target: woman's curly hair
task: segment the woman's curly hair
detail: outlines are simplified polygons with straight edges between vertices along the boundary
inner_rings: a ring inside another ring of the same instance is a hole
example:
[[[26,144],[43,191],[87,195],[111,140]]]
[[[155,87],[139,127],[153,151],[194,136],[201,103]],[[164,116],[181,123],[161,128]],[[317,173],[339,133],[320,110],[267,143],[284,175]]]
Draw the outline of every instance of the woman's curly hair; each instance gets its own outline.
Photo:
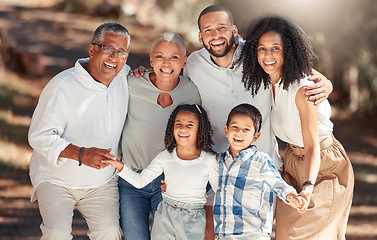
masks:
[[[246,41],[241,54],[240,58],[237,62],[242,62],[243,70],[242,82],[247,90],[251,90],[253,96],[257,93],[263,82],[265,90],[270,85],[270,77],[263,69],[258,62],[257,55],[257,51],[259,40],[263,34],[271,31],[279,34],[282,40],[284,53],[283,58],[282,75],[280,84],[283,84],[283,88],[287,89],[289,85],[299,80],[308,75],[310,75],[314,62],[317,58],[316,54],[314,52],[308,37],[304,31],[299,26],[280,17],[276,16],[267,16],[253,21],[246,32]]]
[[[171,114],[168,121],[165,133],[164,144],[165,142],[165,147],[170,153],[178,145],[174,137],[174,124],[177,114],[182,111],[187,111],[195,114],[199,122],[197,137],[197,148],[200,150],[218,155],[212,148],[213,143],[212,136],[213,131],[212,130],[211,125],[206,112],[200,105],[194,104],[183,104],[185,105],[180,105],[175,108]]]

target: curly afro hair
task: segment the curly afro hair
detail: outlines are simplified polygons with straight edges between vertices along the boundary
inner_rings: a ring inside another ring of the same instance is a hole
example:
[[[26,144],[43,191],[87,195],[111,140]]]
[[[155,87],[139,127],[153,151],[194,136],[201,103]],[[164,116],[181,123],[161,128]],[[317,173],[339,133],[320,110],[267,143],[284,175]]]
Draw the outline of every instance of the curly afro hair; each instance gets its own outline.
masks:
[[[314,62],[318,58],[314,52],[308,37],[304,31],[299,26],[294,23],[277,16],[267,16],[253,21],[246,31],[246,41],[239,60],[237,62],[242,62],[243,68],[243,74],[242,81],[246,89],[251,91],[253,96],[257,93],[263,82],[265,90],[269,85],[271,80],[269,76],[258,63],[257,54],[258,42],[262,35],[270,31],[278,33],[282,39],[284,52],[281,81],[280,84],[283,84],[283,88],[287,89],[289,85],[299,80],[308,75],[310,75]]]

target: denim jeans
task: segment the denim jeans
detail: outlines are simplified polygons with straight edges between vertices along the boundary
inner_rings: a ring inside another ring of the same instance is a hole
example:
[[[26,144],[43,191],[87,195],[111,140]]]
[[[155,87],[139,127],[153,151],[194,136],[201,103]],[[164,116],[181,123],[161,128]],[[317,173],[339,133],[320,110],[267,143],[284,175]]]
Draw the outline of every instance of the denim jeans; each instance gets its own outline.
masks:
[[[120,224],[126,240],[150,240],[149,220],[150,213],[151,211],[153,215],[162,199],[161,190],[161,182],[164,178],[164,175],[162,174],[142,189],[138,189],[120,177],[118,183],[120,199]]]

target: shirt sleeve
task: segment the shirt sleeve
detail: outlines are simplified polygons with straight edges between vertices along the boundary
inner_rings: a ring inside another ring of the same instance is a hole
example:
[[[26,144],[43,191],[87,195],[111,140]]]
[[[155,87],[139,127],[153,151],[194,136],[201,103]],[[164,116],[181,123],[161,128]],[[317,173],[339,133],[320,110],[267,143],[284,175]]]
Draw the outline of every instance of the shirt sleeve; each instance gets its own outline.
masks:
[[[141,188],[145,187],[147,185],[157,177],[162,174],[163,170],[163,159],[164,151],[156,156],[148,166],[139,173],[132,171],[125,163],[122,171],[117,174],[135,187],[140,189]],[[127,161],[127,159],[124,160]]]
[[[71,143],[62,137],[66,125],[65,118],[66,120],[65,113],[64,100],[61,95],[56,91],[51,91],[49,87],[45,88],[40,96],[38,104],[34,112],[31,123],[28,135],[29,144],[42,158],[47,160],[49,166],[52,165],[56,166],[61,164],[67,160],[66,158],[59,158],[60,153]]]
[[[267,154],[262,156],[264,158],[261,165],[260,172],[260,177],[262,181],[267,183],[271,188],[274,193],[281,199],[285,202],[287,203],[286,198],[287,194],[291,193],[292,192],[296,192],[296,190],[291,186],[286,183],[282,178],[273,163],[273,161]]]
[[[214,202],[215,192],[217,191],[218,187],[218,162],[215,156],[213,155],[208,160],[210,161],[209,166],[209,182],[211,186],[211,188],[206,194],[206,201],[205,205],[212,206],[213,206]]]

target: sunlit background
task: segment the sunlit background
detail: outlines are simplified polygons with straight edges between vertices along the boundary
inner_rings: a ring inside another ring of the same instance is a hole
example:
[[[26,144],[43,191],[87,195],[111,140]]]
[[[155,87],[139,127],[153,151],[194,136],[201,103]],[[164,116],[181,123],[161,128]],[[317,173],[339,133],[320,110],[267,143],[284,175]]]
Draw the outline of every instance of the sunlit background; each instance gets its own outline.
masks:
[[[31,150],[27,142],[27,133],[33,111],[43,86],[57,73],[73,65],[77,58],[86,57],[93,31],[103,22],[116,21],[128,28],[131,34],[131,53],[127,63],[134,68],[141,65],[149,66],[148,53],[153,40],[160,32],[169,31],[180,33],[185,40],[189,53],[200,48],[198,37],[197,16],[207,5],[220,4],[229,8],[233,14],[241,35],[249,23],[257,17],[274,14],[290,19],[302,27],[310,37],[315,50],[319,58],[315,68],[335,83],[334,90],[329,99],[333,107],[333,116],[335,136],[344,144],[354,166],[356,178],[355,195],[347,232],[347,239],[377,239],[377,199],[374,192],[377,186],[377,1],[373,0],[168,0],[0,0],[0,239],[39,239],[40,233],[38,226],[40,221],[37,205],[29,202],[31,189],[28,174],[29,161]],[[87,239],[85,221],[75,218],[74,225],[75,239]]]

